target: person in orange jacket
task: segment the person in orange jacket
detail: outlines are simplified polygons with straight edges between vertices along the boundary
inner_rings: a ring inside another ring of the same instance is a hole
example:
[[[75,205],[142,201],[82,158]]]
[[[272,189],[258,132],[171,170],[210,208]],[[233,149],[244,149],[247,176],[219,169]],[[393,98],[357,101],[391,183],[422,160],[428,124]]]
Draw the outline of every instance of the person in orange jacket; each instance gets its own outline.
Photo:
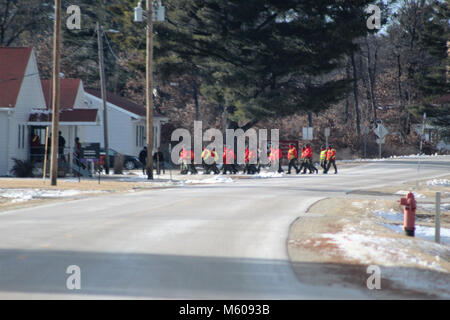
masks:
[[[287,175],[288,174],[291,174],[291,169],[293,166],[297,173],[299,172],[299,168],[297,167],[296,162],[298,157],[298,153],[296,148],[295,148],[294,144],[290,144],[289,147],[288,153],[287,154],[287,158],[289,162]]]
[[[229,172],[236,175],[237,171],[234,165],[236,158],[234,151],[230,148],[224,147],[223,160],[223,174],[226,175],[228,171]]]
[[[326,155],[327,159],[327,168],[325,172],[323,173],[328,173],[328,172],[330,168],[332,164],[335,170],[335,174],[339,173],[337,172],[336,159],[336,150],[330,145],[328,148]]]
[[[306,152],[307,166],[310,172],[309,173],[311,174],[315,172],[318,174],[318,169],[314,166],[312,158],[313,158],[313,150],[310,144],[308,143],[306,146]],[[306,172],[306,169],[305,170]]]
[[[306,146],[303,146],[300,158],[301,160],[301,164],[298,170],[297,169],[297,173],[301,172],[304,168],[304,170],[303,174],[306,173],[307,164],[306,151]]]
[[[271,147],[270,149],[271,151],[269,157],[270,160],[273,168],[277,168],[278,173],[280,173],[284,172],[284,171],[281,166],[282,152],[280,148],[275,148]]]
[[[245,149],[245,162],[244,175],[245,173],[250,174],[254,174],[258,172],[258,170],[255,165],[254,163],[249,163],[253,161],[252,160],[256,159],[256,152],[252,150],[249,150],[247,146]]]

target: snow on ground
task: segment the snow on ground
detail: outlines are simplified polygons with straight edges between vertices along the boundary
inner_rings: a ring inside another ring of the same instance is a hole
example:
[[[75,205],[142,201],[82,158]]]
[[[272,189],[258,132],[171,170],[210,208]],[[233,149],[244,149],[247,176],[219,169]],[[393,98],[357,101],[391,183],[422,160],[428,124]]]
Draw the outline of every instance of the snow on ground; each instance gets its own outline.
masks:
[[[415,247],[414,239],[403,239],[384,237],[378,235],[367,233],[363,234],[355,227],[350,225],[345,227],[343,231],[338,233],[330,233],[322,234],[322,237],[328,239],[328,241],[338,246],[344,253],[346,257],[360,262],[366,264],[378,264],[386,266],[406,266],[419,265],[439,271],[445,271],[437,261],[429,262],[409,252],[408,247]],[[450,254],[450,248],[430,242],[428,242],[422,247],[426,250],[433,251],[434,255],[438,254],[444,256]]]
[[[230,183],[234,180],[228,177],[225,177],[221,175],[220,175],[210,178],[205,179],[189,180],[185,180],[184,183],[187,184],[209,184],[226,183]]]
[[[4,198],[11,199],[13,203],[18,202],[24,202],[29,201],[35,199],[56,198],[69,197],[77,195],[82,193],[86,193],[86,191],[72,190],[54,190],[32,189],[0,189],[0,198]]]
[[[435,237],[435,228],[433,227],[428,227],[424,226],[416,225],[415,233],[415,237],[418,238],[431,241],[434,241]],[[446,228],[441,228],[440,233],[440,243],[446,245],[450,245],[450,229]],[[387,224],[383,224],[383,226],[398,233],[404,233],[402,225]]]
[[[403,221],[403,214],[400,212],[396,212],[396,211],[392,209],[388,212],[380,210],[378,210],[374,211],[373,214],[386,220],[399,222]]]
[[[403,223],[403,214],[392,209],[388,212],[379,210],[373,212],[374,215],[382,218],[386,220],[399,223]],[[415,237],[425,240],[434,241],[434,237],[435,231],[434,227],[429,227],[417,225],[416,224]],[[450,245],[450,229],[441,227],[441,244]],[[382,225],[387,228],[398,233],[404,233],[403,226],[400,224],[393,224],[383,223]]]
[[[257,174],[251,176],[252,179],[258,179],[271,178],[275,178],[282,177],[286,174],[282,173],[281,173],[270,171],[264,171]]]
[[[435,212],[435,204],[418,204],[418,207],[428,212]],[[441,212],[450,211],[450,203],[441,203],[440,210],[441,208]]]
[[[430,180],[425,183],[429,186],[450,186],[450,180],[444,179],[432,179],[434,180]]]
[[[322,237],[329,243],[336,245],[346,258],[362,264],[379,266],[381,270],[381,275],[382,279],[388,279],[394,281],[402,287],[429,293],[445,299],[450,299],[450,290],[449,281],[450,277],[447,270],[442,266],[442,262],[447,261],[450,254],[450,247],[427,241],[423,241],[413,238],[397,238],[385,237],[378,235],[371,231],[362,232],[358,226],[347,225],[341,232],[322,234]],[[418,255],[417,250],[422,253]]]

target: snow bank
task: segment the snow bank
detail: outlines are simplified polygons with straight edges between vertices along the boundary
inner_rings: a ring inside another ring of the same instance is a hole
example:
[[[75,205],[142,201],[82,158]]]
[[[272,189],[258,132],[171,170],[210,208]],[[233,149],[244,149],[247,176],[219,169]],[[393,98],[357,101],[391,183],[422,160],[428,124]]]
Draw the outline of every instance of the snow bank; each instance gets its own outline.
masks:
[[[29,201],[35,199],[56,198],[69,197],[77,195],[82,193],[86,193],[86,191],[72,190],[54,190],[32,189],[0,189],[0,198],[4,198],[13,199],[12,202],[22,202]]]
[[[429,186],[450,186],[450,180],[444,179],[432,179],[434,180],[430,180],[425,183]]]

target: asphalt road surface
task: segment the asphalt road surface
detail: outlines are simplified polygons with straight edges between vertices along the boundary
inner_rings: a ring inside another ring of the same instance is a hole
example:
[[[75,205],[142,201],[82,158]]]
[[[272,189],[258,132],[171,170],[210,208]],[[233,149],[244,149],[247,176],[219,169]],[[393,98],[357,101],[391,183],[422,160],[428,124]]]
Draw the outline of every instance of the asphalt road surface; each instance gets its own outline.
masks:
[[[341,169],[338,175],[293,175],[280,178],[239,180],[233,182],[214,185],[197,185],[122,194],[112,194],[50,204],[0,213],[0,298],[50,298],[75,299],[79,298],[238,299],[366,298],[366,291],[340,287],[306,285],[294,274],[288,259],[286,241],[290,224],[317,200],[359,189],[394,184],[413,179],[417,174],[417,160],[397,160],[372,163],[355,167]],[[450,172],[449,157],[424,159],[421,164],[420,177],[435,177]],[[79,266],[81,273],[81,290],[69,290],[65,284],[69,276],[66,272],[69,265]]]

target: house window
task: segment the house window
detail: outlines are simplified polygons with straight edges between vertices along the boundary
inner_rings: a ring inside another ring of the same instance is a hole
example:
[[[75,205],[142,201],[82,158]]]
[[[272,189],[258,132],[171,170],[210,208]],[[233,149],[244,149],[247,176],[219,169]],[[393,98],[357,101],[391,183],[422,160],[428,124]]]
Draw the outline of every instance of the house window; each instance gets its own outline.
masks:
[[[25,145],[25,125],[18,125],[18,149],[24,149]]]
[[[136,126],[136,146],[139,147],[143,147],[145,144],[146,137],[145,136],[145,126]]]
[[[139,147],[139,126],[136,126],[136,147]]]

